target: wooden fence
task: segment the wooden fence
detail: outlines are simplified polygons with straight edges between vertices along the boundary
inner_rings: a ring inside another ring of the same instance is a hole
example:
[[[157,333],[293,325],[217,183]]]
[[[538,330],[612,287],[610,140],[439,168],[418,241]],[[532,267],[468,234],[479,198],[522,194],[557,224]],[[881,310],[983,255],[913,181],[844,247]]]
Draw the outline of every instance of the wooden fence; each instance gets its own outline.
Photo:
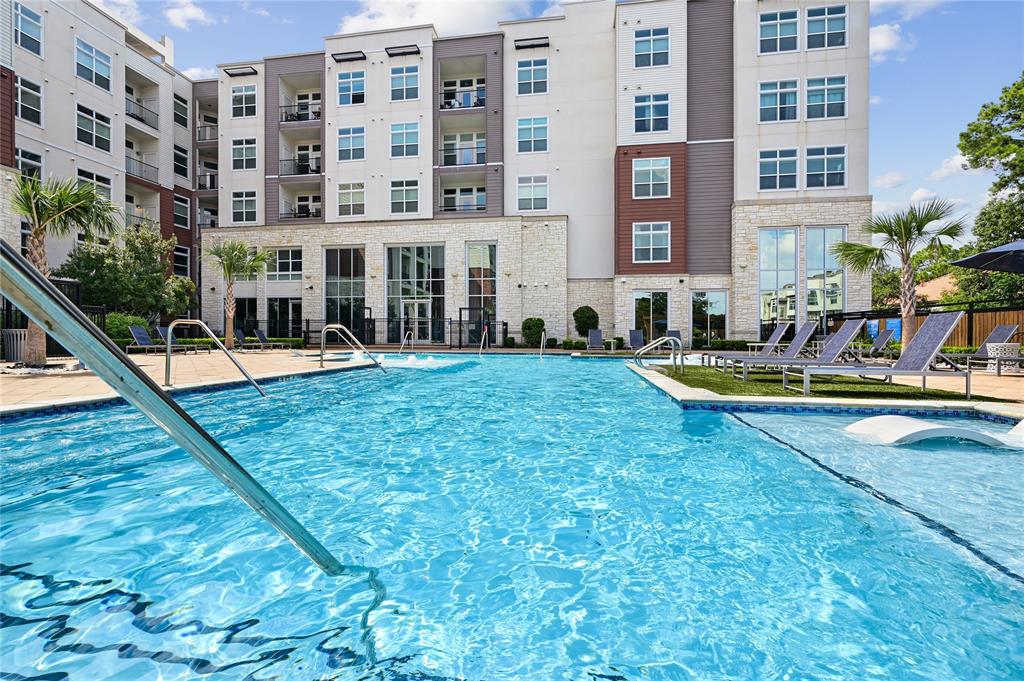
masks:
[[[929,313],[963,310],[965,314],[947,341],[947,346],[979,346],[996,325],[1013,324],[1019,326],[1016,335],[1011,341],[1024,341],[1024,301],[995,300],[943,305],[919,306],[915,318],[918,329]],[[886,320],[899,321],[899,310],[887,309],[844,313],[831,320],[834,326],[846,319],[856,318],[875,319],[879,320],[879,330],[886,328]]]

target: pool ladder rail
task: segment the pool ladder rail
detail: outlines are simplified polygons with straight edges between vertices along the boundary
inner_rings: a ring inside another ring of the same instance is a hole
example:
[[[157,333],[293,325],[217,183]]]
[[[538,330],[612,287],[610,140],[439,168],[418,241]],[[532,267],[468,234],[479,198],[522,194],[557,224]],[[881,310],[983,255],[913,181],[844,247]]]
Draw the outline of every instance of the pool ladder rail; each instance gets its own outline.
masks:
[[[267,393],[241,364],[234,355],[223,344],[203,321],[196,319],[179,319],[171,322],[168,328],[167,336],[168,340],[167,344],[165,366],[165,377],[164,386],[172,387],[171,367],[173,344],[173,331],[176,326],[199,326],[210,338],[219,349],[224,352],[252,386],[265,398],[269,397]]]
[[[482,352],[484,345],[487,341],[489,337],[489,324],[485,323],[483,327],[483,332],[482,334],[478,352],[478,358],[482,358]]]
[[[671,346],[671,351],[670,358],[673,368],[681,372],[683,365],[682,359],[683,355],[683,347],[681,339],[673,337],[665,336],[654,340],[634,352],[634,362],[639,368],[644,368],[643,356],[667,344]]]
[[[360,351],[372,361],[382,372],[387,373],[379,360],[372,355],[354,335],[347,327],[341,324],[329,324],[324,326],[321,332],[320,354],[319,365],[323,369],[326,344],[326,340],[328,332],[333,332],[343,340],[352,349],[353,353]]]
[[[543,359],[544,351],[545,347],[547,343],[547,337],[546,330],[542,330],[542,333],[540,341],[539,358]]]
[[[413,333],[410,329],[404,333],[401,346],[398,354],[400,355],[403,354],[404,349],[407,339],[412,353],[415,354],[415,349]]]
[[[138,409],[293,544],[325,573],[335,576],[345,573],[345,567],[273,496],[263,487],[200,425],[29,262],[4,240],[0,240],[0,292],[111,387],[126,401]]]

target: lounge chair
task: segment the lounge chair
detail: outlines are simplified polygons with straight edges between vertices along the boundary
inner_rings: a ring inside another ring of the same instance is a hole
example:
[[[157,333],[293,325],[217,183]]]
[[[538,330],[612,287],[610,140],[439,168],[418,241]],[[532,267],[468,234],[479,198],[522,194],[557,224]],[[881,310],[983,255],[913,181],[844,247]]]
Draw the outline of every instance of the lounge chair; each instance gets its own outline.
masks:
[[[753,355],[726,357],[725,364],[732,366],[732,374],[735,379],[737,366],[742,366],[744,381],[746,378],[749,366],[755,366],[767,364],[777,359],[795,359],[802,356],[809,356],[811,352],[805,348],[807,344],[819,327],[818,322],[810,321],[803,324],[796,332],[792,340],[782,354],[778,356]]]
[[[783,356],[764,358],[759,358],[754,362],[741,362],[742,368],[742,380],[746,381],[748,377],[748,369],[753,363],[766,369],[779,368],[784,370],[789,367],[824,365],[833,365],[839,362],[852,360],[856,363],[856,357],[849,352],[849,346],[860,332],[865,321],[861,319],[852,319],[844,322],[842,326],[834,333],[829,336],[817,357],[787,357]],[[736,366],[734,362],[733,367],[734,378]],[[787,352],[792,350],[792,345]]]
[[[141,350],[146,353],[153,352],[161,353],[166,352],[167,346],[161,343],[155,343],[152,339],[147,329],[140,326],[128,326],[134,342],[125,347],[127,352],[134,350]],[[191,346],[183,345],[171,345],[172,352],[176,351],[187,352],[195,349]]]
[[[270,349],[279,348],[284,349],[290,346],[286,343],[280,342],[271,342],[266,335],[260,328],[254,329],[254,334],[258,341],[264,349]]]
[[[587,345],[586,350],[589,351],[599,349],[604,349],[603,336],[601,329],[588,329]]]
[[[1003,363],[1016,364],[1024,364],[1024,356],[1012,357],[991,357],[989,350],[989,344],[1007,343],[1016,334],[1019,327],[1015,324],[1005,324],[994,327],[975,353],[965,354],[955,354],[945,355],[945,357],[956,362],[965,361],[969,371],[972,363],[987,364],[993,361],[996,365],[996,374],[1001,376],[1001,367]]]
[[[872,358],[883,355],[887,358],[891,355],[891,351],[888,347],[888,343],[893,337],[895,330],[891,328],[886,328],[877,335],[869,349],[863,353],[862,357]]]
[[[191,350],[197,354],[200,349],[205,349],[208,354],[211,353],[211,347],[208,345],[199,345],[177,344],[173,336],[169,331],[169,327],[163,326],[157,326],[156,329],[158,334],[165,346],[169,343],[176,349],[185,348],[186,351]]]
[[[674,338],[678,340],[682,343],[681,331],[677,330],[668,330],[665,337]]]
[[[629,348],[635,350],[642,348],[645,345],[642,330],[635,329],[629,331]]]
[[[248,342],[242,330],[236,328],[234,330],[235,346],[243,350],[252,349],[263,350],[263,345],[257,342],[256,343]]]
[[[927,376],[960,376],[964,378],[967,399],[971,398],[970,372],[963,369],[941,355],[941,348],[963,317],[963,311],[930,314],[907,345],[899,359],[891,366],[846,365],[791,367],[783,371],[783,385],[788,389],[790,377],[801,377],[803,382],[803,392],[805,396],[810,394],[812,376],[840,376],[881,377],[891,384],[893,376],[918,377],[922,378],[922,390],[926,389]],[[952,370],[944,371],[937,369],[940,363],[947,365]]]
[[[791,323],[785,322],[777,324],[767,341],[763,343],[761,349],[750,356],[766,357],[771,356],[775,351],[781,340],[783,335],[788,331]],[[718,352],[720,353],[705,353],[700,357],[703,365],[705,358],[709,360],[709,364],[718,369],[718,360],[723,360],[721,368],[724,373],[726,366],[725,360],[732,356],[739,356],[738,353]]]

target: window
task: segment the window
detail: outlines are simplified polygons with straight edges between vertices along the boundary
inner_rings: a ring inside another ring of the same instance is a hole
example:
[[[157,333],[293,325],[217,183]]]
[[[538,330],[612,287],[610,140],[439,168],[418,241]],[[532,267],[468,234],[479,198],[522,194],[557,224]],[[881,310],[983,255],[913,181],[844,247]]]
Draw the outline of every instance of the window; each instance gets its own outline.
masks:
[[[497,279],[496,256],[497,245],[492,243],[471,243],[466,245],[466,254],[467,268],[466,277],[468,286],[467,299],[469,321],[481,321],[485,319],[496,319],[496,285]]]
[[[442,138],[441,160],[443,166],[483,164],[486,160],[486,135],[482,132],[463,132],[459,133],[444,134]]]
[[[76,72],[78,76],[92,83],[105,90],[110,91],[111,87],[111,60],[110,56],[96,49],[80,39],[76,39]]]
[[[441,210],[447,212],[470,212],[486,210],[486,187],[447,187],[442,190],[442,197]]]
[[[635,30],[634,39],[634,65],[638,68],[644,68],[654,66],[664,66],[669,64],[669,28],[664,28]]]
[[[363,248],[342,248],[340,249],[327,249],[325,253],[326,276],[325,281],[325,305],[327,323],[341,323],[349,327],[358,337],[362,337],[365,300],[365,257]]]
[[[517,82],[519,95],[539,94],[548,93],[548,74],[547,65],[548,59],[539,59],[517,60]]]
[[[458,79],[446,80],[442,82],[441,102],[441,109],[459,109],[485,106],[486,101],[486,79],[482,77],[468,77]]]
[[[413,66],[395,67],[391,67],[391,101],[413,100],[418,99],[419,65],[411,65]]]
[[[722,340],[727,338],[727,321],[728,295],[726,291],[718,290],[692,291],[691,296],[691,347],[697,348],[708,347],[713,340]]]
[[[173,166],[175,174],[187,178],[189,170],[189,150],[178,145],[174,145],[173,150]]]
[[[794,51],[798,50],[798,14],[796,10],[765,13],[760,14],[759,50],[761,54]]]
[[[841,226],[827,226],[823,227],[808,227],[806,233],[806,317],[808,321],[822,320],[822,331],[827,330],[827,320],[842,312],[844,307],[845,272],[839,264],[833,251],[835,245],[844,240],[845,229]]]
[[[23,175],[41,179],[42,175],[42,155],[19,148],[15,150],[16,162],[16,166]]]
[[[256,191],[236,191],[232,193],[232,220],[236,223],[247,223],[256,222]]]
[[[275,255],[268,267],[266,277],[267,281],[300,281],[302,277],[302,251],[298,248],[276,249]]]
[[[338,185],[338,216],[357,216],[365,214],[365,185],[362,181],[357,183],[342,183]]]
[[[391,158],[418,156],[419,123],[397,123],[391,125]]]
[[[391,213],[397,214],[406,213],[414,213],[418,212],[418,180],[393,180],[391,183]]]
[[[667,335],[668,327],[669,291],[638,290],[633,292],[633,323],[632,328],[641,330],[643,334],[645,343]]]
[[[256,168],[256,138],[243,138],[232,140],[232,170],[248,170]]]
[[[232,118],[256,117],[256,84],[240,85],[232,87]]]
[[[759,153],[759,191],[773,190],[797,189],[797,149],[785,149],[783,150],[764,150]]]
[[[806,151],[807,176],[806,181],[807,188],[820,188],[845,187],[846,146],[834,146],[832,147],[809,147]]]
[[[15,111],[17,117],[37,125],[42,125],[42,91],[40,86],[19,76],[15,76]]]
[[[357,160],[365,158],[365,131],[364,127],[354,127],[352,128],[340,128],[338,131],[338,160],[343,161]]]
[[[638,133],[667,131],[669,127],[669,94],[655,94],[653,95],[639,95],[635,97],[634,110],[634,130]]]
[[[322,213],[321,195],[300,195],[296,197],[294,217],[321,217]]]
[[[656,223],[633,223],[633,263],[647,263],[668,262],[670,258],[670,223],[666,222]]]
[[[816,49],[838,47],[844,47],[846,43],[846,6],[831,6],[829,7],[812,8],[807,10],[807,49]]]
[[[548,178],[545,174],[536,176],[521,176],[517,178],[517,195],[518,211],[548,210]]]
[[[173,201],[173,222],[176,227],[185,229],[189,229],[190,225],[190,202],[188,198],[178,196],[174,196]]]
[[[42,45],[42,16],[16,2],[14,6],[14,19],[15,43],[25,49],[41,57]]]
[[[81,142],[109,152],[111,148],[111,119],[88,108],[77,104],[77,140]]]
[[[177,276],[190,277],[190,248],[186,246],[175,245],[173,255],[173,274]]]
[[[412,331],[416,339],[442,341],[445,336],[445,247],[441,245],[412,245],[386,248],[386,315],[389,320],[401,320],[401,323],[388,324],[387,342],[400,343],[406,331]]]
[[[544,152],[548,150],[548,117],[537,117],[535,118],[522,118],[517,120],[518,151],[521,153]]]
[[[86,170],[80,169],[77,172],[78,181],[79,185],[88,183],[94,185],[98,194],[108,201],[111,199],[111,179],[101,176]]]
[[[633,182],[633,198],[637,199],[656,198],[664,198],[670,196],[670,158],[651,158],[647,159],[634,159],[632,164]]]
[[[835,77],[813,78],[807,80],[807,119],[833,118],[841,118],[846,116],[846,76],[836,76]]]
[[[759,279],[759,302],[760,338],[764,339],[771,334],[776,324],[780,322],[795,322],[797,309],[796,284],[796,273],[797,261],[796,252],[797,232],[795,228],[760,229],[758,243]]]
[[[760,83],[759,89],[760,93],[759,104],[760,109],[759,122],[793,121],[797,120],[798,104],[798,86],[796,80],[782,81]]]
[[[353,71],[353,72],[338,73],[338,105],[353,105],[365,103],[365,71]]]
[[[179,95],[175,94],[173,97],[173,118],[175,123],[179,125],[187,128],[189,123],[188,104],[187,100]]]

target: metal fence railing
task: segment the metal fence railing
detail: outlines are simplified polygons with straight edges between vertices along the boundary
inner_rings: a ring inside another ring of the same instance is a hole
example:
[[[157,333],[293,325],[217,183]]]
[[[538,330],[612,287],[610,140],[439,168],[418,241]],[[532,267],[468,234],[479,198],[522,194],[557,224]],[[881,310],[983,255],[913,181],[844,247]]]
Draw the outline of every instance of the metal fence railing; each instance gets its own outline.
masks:
[[[1002,324],[1018,324],[1018,339],[1024,338],[1024,301],[1004,299],[955,303],[933,303],[917,305],[915,319],[918,327],[931,312],[964,311],[964,316],[947,341],[948,346],[968,346],[975,347],[982,342],[995,326]],[[855,319],[878,320],[878,326],[872,325],[873,329],[883,330],[889,324],[900,321],[900,312],[898,308],[879,309],[838,313],[830,318],[829,331],[833,330],[847,319]]]
[[[81,288],[78,281],[67,279],[50,279],[58,290],[73,303],[101,330],[106,331],[106,308],[99,306],[86,306],[80,304],[81,296]],[[10,301],[5,298],[0,297],[0,329],[26,329],[28,324],[28,317]],[[49,335],[47,335],[47,356],[54,358],[67,358],[72,356],[68,351]]]

